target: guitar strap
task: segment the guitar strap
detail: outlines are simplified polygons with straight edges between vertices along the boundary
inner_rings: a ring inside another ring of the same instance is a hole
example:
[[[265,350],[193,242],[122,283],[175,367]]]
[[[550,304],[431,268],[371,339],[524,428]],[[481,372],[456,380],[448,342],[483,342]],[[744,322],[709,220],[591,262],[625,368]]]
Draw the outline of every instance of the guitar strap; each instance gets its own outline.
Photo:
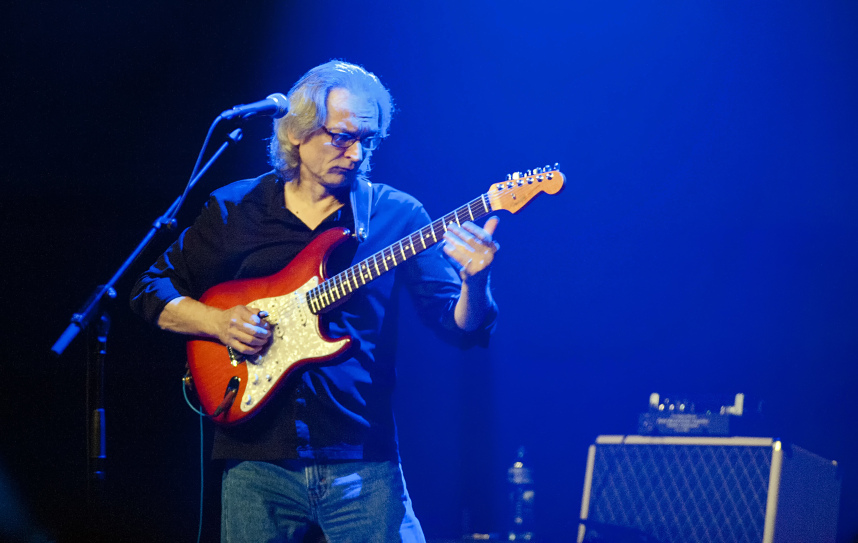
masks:
[[[364,176],[358,176],[353,185],[350,196],[355,224],[354,232],[358,242],[363,242],[368,238],[372,198],[372,184]]]

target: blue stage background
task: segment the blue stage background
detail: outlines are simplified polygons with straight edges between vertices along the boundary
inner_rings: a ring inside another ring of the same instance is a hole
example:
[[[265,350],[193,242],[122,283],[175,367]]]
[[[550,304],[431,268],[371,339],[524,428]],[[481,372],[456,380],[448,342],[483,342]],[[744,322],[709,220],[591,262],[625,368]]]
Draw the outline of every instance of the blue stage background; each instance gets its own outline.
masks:
[[[507,524],[505,471],[523,445],[536,477],[538,532],[546,542],[570,542],[580,506],[587,447],[599,433],[634,433],[650,393],[747,394],[752,410],[762,406],[766,431],[840,463],[843,476],[839,540],[858,538],[858,400],[858,186],[858,4],[846,1],[678,2],[399,2],[235,2],[118,4],[101,0],[87,3],[15,2],[2,37],[5,64],[2,227],[6,385],[0,466],[35,521],[63,542],[93,538],[83,507],[85,471],[84,338],[57,361],[46,352],[96,284],[105,281],[183,188],[209,123],[223,109],[285,91],[306,69],[335,57],[358,63],[379,75],[397,102],[390,137],[374,155],[373,178],[414,194],[435,218],[466,202],[511,172],[559,162],[568,182],[562,194],[541,196],[516,216],[503,213],[496,237],[503,244],[491,277],[502,318],[490,348],[462,353],[437,342],[405,306],[397,403],[404,468],[417,512],[430,538],[503,530]],[[182,342],[146,327],[126,308],[131,276],[119,284],[107,377],[110,507],[96,529],[124,541],[191,541],[196,536],[199,458],[197,420],[181,400]],[[244,125],[245,137],[196,188],[179,219],[183,227],[195,216],[209,191],[230,181],[264,173],[268,122],[259,119]],[[219,474],[207,464],[204,539],[217,540]],[[132,269],[135,276],[169,243],[167,234]]]

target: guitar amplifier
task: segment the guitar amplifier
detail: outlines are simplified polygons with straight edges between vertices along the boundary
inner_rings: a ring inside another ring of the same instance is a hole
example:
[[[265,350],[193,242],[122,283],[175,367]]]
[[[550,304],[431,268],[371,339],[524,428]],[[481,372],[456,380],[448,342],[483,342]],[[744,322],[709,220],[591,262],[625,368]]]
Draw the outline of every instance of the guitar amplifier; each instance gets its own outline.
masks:
[[[577,542],[643,541],[665,543],[829,543],[835,542],[840,490],[837,464],[802,449],[771,438],[735,437],[686,437],[600,436],[589,449]]]

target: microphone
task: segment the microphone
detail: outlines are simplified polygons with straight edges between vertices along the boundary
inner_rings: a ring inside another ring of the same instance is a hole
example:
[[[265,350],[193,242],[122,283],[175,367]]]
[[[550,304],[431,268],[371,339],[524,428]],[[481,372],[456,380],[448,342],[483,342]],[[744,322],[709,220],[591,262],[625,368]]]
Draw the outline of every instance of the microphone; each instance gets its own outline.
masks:
[[[231,109],[225,111],[220,114],[221,118],[227,120],[238,117],[245,119],[258,115],[269,115],[278,118],[285,116],[288,111],[288,101],[285,95],[278,93],[270,94],[265,100],[263,100],[248,104],[235,106]]]

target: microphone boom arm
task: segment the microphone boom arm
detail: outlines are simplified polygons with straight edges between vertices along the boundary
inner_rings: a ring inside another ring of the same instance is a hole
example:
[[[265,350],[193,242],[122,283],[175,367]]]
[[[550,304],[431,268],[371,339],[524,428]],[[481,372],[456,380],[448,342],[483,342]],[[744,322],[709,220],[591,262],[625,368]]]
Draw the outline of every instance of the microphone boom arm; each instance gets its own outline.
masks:
[[[168,209],[166,213],[154,221],[151,228],[131,254],[113,275],[108,282],[97,287],[80,310],[72,315],[71,322],[52,347],[51,351],[57,356],[61,356],[80,331],[86,329],[94,316],[98,313],[105,297],[116,298],[116,292],[114,286],[145,249],[158,232],[164,227],[171,229],[176,226],[175,217],[184,201],[186,196],[199,180],[227,148],[230,144],[239,142],[243,134],[239,128],[230,133],[227,139],[199,171],[194,173],[182,195],[178,197]]]

